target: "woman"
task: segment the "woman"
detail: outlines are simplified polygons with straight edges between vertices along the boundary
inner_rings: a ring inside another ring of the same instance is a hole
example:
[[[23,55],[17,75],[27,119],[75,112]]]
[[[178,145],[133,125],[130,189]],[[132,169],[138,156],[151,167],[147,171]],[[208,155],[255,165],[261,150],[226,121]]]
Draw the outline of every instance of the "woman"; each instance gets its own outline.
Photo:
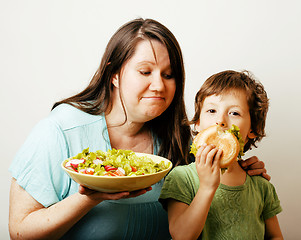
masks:
[[[174,165],[187,164],[191,135],[184,104],[184,71],[182,55],[178,42],[170,31],[163,25],[153,20],[136,19],[125,24],[114,34],[108,44],[99,68],[87,88],[78,94],[55,104],[50,115],[36,126],[16,156],[10,168],[13,177],[11,186],[9,227],[11,238],[34,239],[157,239],[170,239],[167,216],[158,201],[162,185],[162,181],[147,189],[130,193],[126,192],[110,194],[92,191],[80,186],[69,178],[60,168],[60,163],[65,159],[75,155],[89,146],[90,151],[101,150],[106,151],[111,148],[124,149],[160,155],[172,160]],[[255,157],[244,164],[249,165],[253,163],[254,168],[259,167],[259,174],[265,171],[262,165]]]

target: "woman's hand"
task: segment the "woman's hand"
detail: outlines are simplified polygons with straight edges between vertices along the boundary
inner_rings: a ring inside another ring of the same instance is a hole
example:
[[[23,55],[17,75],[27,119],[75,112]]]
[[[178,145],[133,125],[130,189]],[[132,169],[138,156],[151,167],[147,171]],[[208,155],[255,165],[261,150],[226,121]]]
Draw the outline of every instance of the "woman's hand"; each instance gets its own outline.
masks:
[[[91,200],[97,201],[110,200],[116,200],[126,198],[131,198],[139,196],[146,193],[148,191],[152,190],[152,187],[150,187],[143,189],[135,191],[129,192],[108,193],[102,192],[101,192],[89,189],[81,185],[79,187],[79,192],[80,194],[88,196]]]
[[[216,148],[215,146],[211,145],[205,145],[207,144],[203,145],[199,148],[197,153],[195,162],[197,171],[200,181],[200,188],[206,188],[212,190],[214,189],[214,191],[218,188],[220,181],[220,169],[219,162],[222,152],[222,150]]]
[[[256,156],[253,156],[249,158],[248,159],[239,161],[240,164],[243,169],[250,175],[261,175],[269,181],[270,181],[271,177],[271,176],[267,174],[267,169],[266,171],[264,162],[260,161],[259,160]]]

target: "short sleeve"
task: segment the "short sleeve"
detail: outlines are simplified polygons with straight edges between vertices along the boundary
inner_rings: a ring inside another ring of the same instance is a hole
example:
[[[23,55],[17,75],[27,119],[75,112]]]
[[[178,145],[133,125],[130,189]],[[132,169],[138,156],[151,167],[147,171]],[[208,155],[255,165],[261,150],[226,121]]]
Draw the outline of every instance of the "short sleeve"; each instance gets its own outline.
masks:
[[[56,124],[48,118],[39,122],[33,129],[20,149],[17,153],[9,169],[12,174],[12,177],[16,179],[18,184],[30,194],[35,199],[44,206],[47,207],[63,199],[67,193],[70,180],[61,168],[60,164],[64,159],[68,158],[68,151],[66,142],[62,131]]]
[[[173,169],[167,176],[163,185],[163,186],[159,200],[165,209],[166,209],[166,200],[168,199],[172,199],[185,203],[189,205],[193,199],[194,197],[193,191],[194,192],[190,177],[186,170],[188,166],[178,166]]]
[[[264,206],[263,213],[262,213],[264,220],[268,219],[280,213],[282,210],[279,199],[274,186],[269,182],[268,181],[268,186],[265,191]]]

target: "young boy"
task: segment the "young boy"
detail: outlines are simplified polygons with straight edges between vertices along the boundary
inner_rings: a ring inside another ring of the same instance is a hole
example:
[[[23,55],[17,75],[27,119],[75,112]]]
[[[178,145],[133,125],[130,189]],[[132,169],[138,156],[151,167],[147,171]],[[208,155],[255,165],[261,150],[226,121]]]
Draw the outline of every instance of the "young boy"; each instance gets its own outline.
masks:
[[[184,166],[175,167],[166,178],[159,200],[168,211],[169,227],[173,239],[228,239],[283,239],[278,220],[276,215],[282,211],[276,192],[272,184],[261,176],[250,176],[242,169],[237,161],[231,164],[226,172],[222,174],[218,162],[223,151],[211,145],[202,145],[198,150],[194,163]],[[245,143],[244,152],[248,150],[265,136],[264,128],[268,106],[268,98],[262,85],[251,77],[248,72],[225,71],[216,74],[207,79],[197,94],[195,100],[195,107],[196,111],[192,123],[198,132],[218,123],[224,129],[230,128],[233,124],[239,127],[241,135]]]

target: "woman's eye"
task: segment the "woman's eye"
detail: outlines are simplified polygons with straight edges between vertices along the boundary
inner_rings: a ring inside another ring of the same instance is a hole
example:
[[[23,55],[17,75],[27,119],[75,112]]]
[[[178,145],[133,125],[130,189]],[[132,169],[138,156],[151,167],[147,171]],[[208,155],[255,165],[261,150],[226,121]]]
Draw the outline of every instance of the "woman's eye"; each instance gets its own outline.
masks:
[[[166,79],[173,79],[173,75],[169,74],[163,74],[163,77]]]
[[[140,71],[139,70],[140,74],[145,75],[150,75],[152,73],[149,71]]]

